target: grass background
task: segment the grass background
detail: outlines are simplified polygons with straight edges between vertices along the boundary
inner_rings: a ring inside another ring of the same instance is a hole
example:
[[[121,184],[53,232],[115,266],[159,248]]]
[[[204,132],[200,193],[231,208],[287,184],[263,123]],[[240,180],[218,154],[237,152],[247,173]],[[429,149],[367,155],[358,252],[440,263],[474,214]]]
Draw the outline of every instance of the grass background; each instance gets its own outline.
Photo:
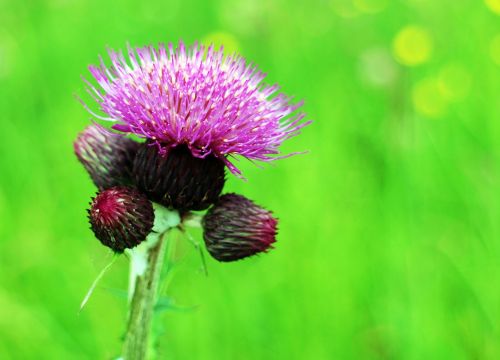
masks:
[[[110,253],[96,241],[88,228],[85,209],[95,189],[72,153],[72,140],[89,122],[89,116],[73,96],[85,94],[81,77],[107,46],[115,48],[181,40],[222,43],[239,52],[269,73],[268,81],[281,83],[284,91],[306,100],[305,110],[315,123],[284,145],[283,151],[310,150],[307,155],[293,157],[259,169],[244,161],[240,164],[248,182],[231,177],[226,190],[240,192],[273,210],[281,220],[277,249],[264,256],[230,264],[208,263],[209,277],[202,275],[198,253],[178,234],[174,262],[165,293],[175,299],[176,308],[161,315],[160,359],[500,359],[499,135],[500,12],[498,0],[332,0],[328,1],[264,0],[166,1],[0,0],[0,359],[111,359],[119,354],[127,304],[119,294],[127,283],[127,264],[124,258],[116,262],[80,316],[78,306],[94,277],[111,259]]]

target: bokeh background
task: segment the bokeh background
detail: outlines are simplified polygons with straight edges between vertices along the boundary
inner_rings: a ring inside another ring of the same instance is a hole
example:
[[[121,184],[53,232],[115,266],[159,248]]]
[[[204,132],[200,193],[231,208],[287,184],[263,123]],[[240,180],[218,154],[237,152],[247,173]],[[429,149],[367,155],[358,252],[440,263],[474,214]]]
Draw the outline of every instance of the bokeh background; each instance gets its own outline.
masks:
[[[240,163],[248,182],[230,176],[226,190],[240,192],[273,210],[281,220],[277,249],[266,255],[231,264],[220,264],[208,258],[208,277],[202,273],[199,254],[181,234],[175,234],[175,252],[164,288],[166,311],[161,314],[160,359],[493,359],[500,359],[500,194],[499,181],[500,129],[500,0],[213,0],[152,1],[0,0],[0,359],[111,359],[119,355],[126,313],[127,260],[121,257],[103,279],[84,311],[78,315],[79,304],[97,274],[113,256],[94,239],[86,220],[87,203],[96,190],[73,154],[72,141],[91,119],[74,96],[86,96],[81,76],[88,76],[87,65],[95,63],[106,48],[179,41],[224,44],[229,51],[236,50],[268,72],[268,81],[280,83],[284,91],[306,101],[305,110],[314,123],[282,147],[285,152],[308,150],[309,154],[297,156],[258,168],[245,161]],[[190,234],[198,241],[201,233],[194,229]]]

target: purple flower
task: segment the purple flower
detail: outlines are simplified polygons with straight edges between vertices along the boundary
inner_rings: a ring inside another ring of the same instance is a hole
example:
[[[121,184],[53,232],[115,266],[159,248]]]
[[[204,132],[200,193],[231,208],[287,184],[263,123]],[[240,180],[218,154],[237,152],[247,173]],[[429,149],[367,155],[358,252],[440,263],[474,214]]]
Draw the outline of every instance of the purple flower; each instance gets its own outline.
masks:
[[[222,49],[217,51],[211,46],[207,49],[196,44],[187,49],[181,41],[176,50],[171,43],[166,47],[161,45],[157,48],[151,46],[137,49],[128,48],[128,62],[122,52],[108,51],[113,66],[107,67],[102,60],[100,67],[93,66],[89,68],[100,87],[100,90],[89,83],[89,92],[99,104],[101,110],[109,116],[105,118],[94,114],[98,118],[115,122],[113,129],[126,133],[132,133],[144,138],[157,145],[160,155],[166,155],[173,148],[179,145],[186,145],[195,157],[204,158],[210,154],[224,162],[233,173],[240,174],[239,170],[228,160],[228,156],[240,155],[248,159],[266,161],[281,158],[278,148],[283,141],[297,134],[308,122],[301,122],[306,114],[296,111],[302,106],[302,102],[292,104],[290,98],[278,91],[278,86],[262,84],[266,75],[237,55],[224,57]]]

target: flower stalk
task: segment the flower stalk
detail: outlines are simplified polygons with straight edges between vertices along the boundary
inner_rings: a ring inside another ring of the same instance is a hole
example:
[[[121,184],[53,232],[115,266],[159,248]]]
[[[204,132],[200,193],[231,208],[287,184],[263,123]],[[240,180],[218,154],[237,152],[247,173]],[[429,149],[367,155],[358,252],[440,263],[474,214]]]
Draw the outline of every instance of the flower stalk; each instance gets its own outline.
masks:
[[[161,274],[165,258],[166,249],[170,240],[167,237],[169,230],[179,224],[180,220],[178,212],[168,210],[154,203],[155,213],[155,224],[151,233],[145,242],[137,247],[127,251],[130,258],[130,275],[129,292],[130,308],[128,321],[123,348],[123,360],[148,360],[151,348],[151,332],[154,309],[157,303]]]
[[[161,270],[163,265],[167,241],[165,234],[163,234],[155,246],[149,251],[148,262],[144,274],[136,278],[134,291],[130,306],[130,310],[128,324],[123,349],[123,360],[139,360],[148,359],[148,355],[150,347],[150,335],[153,312],[157,299]]]

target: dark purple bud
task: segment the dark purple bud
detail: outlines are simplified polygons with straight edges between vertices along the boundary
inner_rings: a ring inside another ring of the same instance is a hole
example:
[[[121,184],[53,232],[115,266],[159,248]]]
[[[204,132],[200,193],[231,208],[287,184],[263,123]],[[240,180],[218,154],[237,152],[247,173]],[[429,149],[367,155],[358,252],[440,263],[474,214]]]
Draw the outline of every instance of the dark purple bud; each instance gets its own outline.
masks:
[[[140,144],[121,135],[111,133],[95,124],[91,124],[79,135],[74,143],[74,150],[76,155],[90,175],[93,181],[98,188],[102,190],[110,187],[122,185],[130,185],[132,182],[132,163],[138,148]]]
[[[240,195],[231,193],[221,196],[217,202],[207,213],[202,220],[203,230],[203,236],[209,253],[217,260],[227,262],[241,259],[262,252],[267,252],[275,241],[275,237],[277,232],[277,219],[272,216],[272,213],[257,205],[252,201]]]
[[[134,162],[133,171],[137,187],[152,200],[163,205],[180,211],[197,210],[203,210],[207,208],[217,200],[225,183],[225,163],[214,156],[209,155],[204,158],[194,157],[187,146],[181,145],[171,149],[167,154],[161,155],[158,151],[158,146],[151,143],[143,143],[139,149]]]
[[[145,195],[132,188],[124,187],[114,187],[100,192],[92,200],[90,209],[88,211],[91,228],[96,236],[105,246],[109,247],[118,253],[122,253],[126,248],[133,248],[142,242],[152,230],[154,221],[154,213],[152,204]]]

